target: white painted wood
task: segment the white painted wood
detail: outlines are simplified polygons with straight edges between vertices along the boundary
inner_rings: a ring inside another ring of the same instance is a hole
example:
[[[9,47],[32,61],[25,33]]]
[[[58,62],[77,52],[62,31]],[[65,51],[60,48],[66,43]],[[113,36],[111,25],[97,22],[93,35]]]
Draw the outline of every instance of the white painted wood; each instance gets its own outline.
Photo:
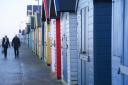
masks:
[[[80,48],[81,44],[80,46],[81,42],[80,43],[81,39],[80,41],[81,37],[81,20],[82,16],[81,18],[81,13],[80,13],[82,8],[88,7],[89,8],[88,13],[88,34],[89,38],[88,36],[88,41],[89,45],[88,43],[89,47],[88,49],[89,53],[89,58],[91,62],[86,62],[86,65],[88,69],[88,71],[86,75],[88,76],[88,80],[87,85],[94,85],[94,78],[93,74],[94,76],[93,68],[94,70],[93,61],[93,0],[79,0],[77,14],[77,25],[78,23],[77,28],[77,43],[78,53],[77,51],[79,57],[80,55],[81,54],[79,54],[81,50],[81,46]],[[80,68],[81,58],[80,56],[78,60],[78,70],[79,68],[78,72],[79,76],[78,74],[78,84],[81,85],[81,75],[80,77],[81,70],[79,70],[83,68],[81,66]],[[88,57],[84,57],[86,61],[87,59],[88,61]]]
[[[71,75],[70,73],[71,77],[70,80],[71,78],[71,84],[70,82],[71,85],[78,84],[78,79],[77,81],[78,77],[78,69],[77,68],[78,64],[77,60],[78,62],[78,58],[77,54],[78,56],[77,51],[77,15],[74,13],[69,13],[69,39],[70,37],[69,42],[70,57],[70,69],[71,67],[70,71]]]
[[[63,14],[61,16],[61,64],[62,70],[61,71],[62,75],[62,79],[63,83],[67,84],[69,82],[64,81],[64,73],[63,75],[64,68],[68,69],[66,67],[62,67],[64,66],[64,62],[63,58],[67,56],[64,56],[67,54],[63,55],[63,51],[65,54],[66,52],[65,53],[66,49],[67,45],[66,47],[67,44],[65,40],[65,39],[67,36],[66,31],[67,27],[66,20],[66,16],[67,15]],[[64,44],[64,42],[65,42],[65,43]]]
[[[56,31],[55,33],[56,26],[55,22],[57,22],[53,19],[51,19],[50,26],[51,30],[50,34],[51,38],[51,60],[52,58],[51,63],[51,69],[54,74],[56,70],[55,71],[56,67],[55,68],[56,60],[56,56],[55,43],[55,35]]]
[[[89,56],[88,55],[80,54],[80,59],[85,60],[87,62],[89,62]]]
[[[66,12],[62,14],[61,17],[61,36],[62,38],[63,34],[66,34],[67,38],[67,70],[68,74],[67,77],[68,75],[68,80],[67,85],[73,85],[78,84],[77,77],[78,77],[77,74],[78,74],[77,71],[78,71],[77,66],[78,61],[77,58],[78,60],[77,53],[77,18],[76,14],[72,13],[70,13]],[[62,71],[63,69],[63,54],[62,56]],[[63,78],[63,70],[62,72],[62,80]]]

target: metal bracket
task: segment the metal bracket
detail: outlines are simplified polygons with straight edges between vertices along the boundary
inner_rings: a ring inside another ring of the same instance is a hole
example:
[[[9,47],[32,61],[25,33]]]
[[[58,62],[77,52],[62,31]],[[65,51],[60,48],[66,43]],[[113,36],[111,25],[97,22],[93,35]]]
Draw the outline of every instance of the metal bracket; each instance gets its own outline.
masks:
[[[83,60],[87,61],[88,63],[90,61],[90,57],[86,54],[84,54],[80,53],[80,59]]]
[[[118,72],[118,74],[121,74],[128,75],[128,67],[121,65],[120,66]]]

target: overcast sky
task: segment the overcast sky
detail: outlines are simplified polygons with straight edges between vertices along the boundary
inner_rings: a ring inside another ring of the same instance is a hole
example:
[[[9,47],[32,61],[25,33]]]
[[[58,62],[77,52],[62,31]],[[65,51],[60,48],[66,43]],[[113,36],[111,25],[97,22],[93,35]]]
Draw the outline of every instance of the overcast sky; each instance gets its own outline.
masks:
[[[0,0],[0,39],[5,35],[7,35],[10,39],[11,40],[14,35],[17,34],[19,29],[24,29],[25,25],[26,14],[27,4],[38,4],[38,2],[34,0]],[[41,0],[40,0],[40,4],[41,4]]]

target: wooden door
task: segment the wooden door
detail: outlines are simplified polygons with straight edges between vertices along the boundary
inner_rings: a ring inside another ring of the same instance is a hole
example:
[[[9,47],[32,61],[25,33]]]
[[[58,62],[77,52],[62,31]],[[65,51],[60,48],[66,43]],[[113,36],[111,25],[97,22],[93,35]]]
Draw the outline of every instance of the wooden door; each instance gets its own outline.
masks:
[[[88,41],[89,37],[88,39],[89,35],[88,34],[88,7],[84,7],[86,8],[82,8],[81,11],[81,25],[80,40],[80,50],[79,54],[81,65],[80,64],[81,68],[81,85],[89,85],[88,82],[88,75],[89,69],[88,69],[89,55],[89,48]]]

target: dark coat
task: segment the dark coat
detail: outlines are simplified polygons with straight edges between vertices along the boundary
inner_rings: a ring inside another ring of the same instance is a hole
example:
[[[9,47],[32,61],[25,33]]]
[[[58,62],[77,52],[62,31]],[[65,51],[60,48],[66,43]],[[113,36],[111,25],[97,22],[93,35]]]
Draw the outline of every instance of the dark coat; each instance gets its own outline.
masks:
[[[2,41],[2,47],[4,48],[8,48],[10,45],[8,37],[6,42],[5,43],[5,38],[3,38]]]
[[[20,46],[20,39],[18,37],[14,37],[12,41],[12,46],[15,48],[19,48]]]

